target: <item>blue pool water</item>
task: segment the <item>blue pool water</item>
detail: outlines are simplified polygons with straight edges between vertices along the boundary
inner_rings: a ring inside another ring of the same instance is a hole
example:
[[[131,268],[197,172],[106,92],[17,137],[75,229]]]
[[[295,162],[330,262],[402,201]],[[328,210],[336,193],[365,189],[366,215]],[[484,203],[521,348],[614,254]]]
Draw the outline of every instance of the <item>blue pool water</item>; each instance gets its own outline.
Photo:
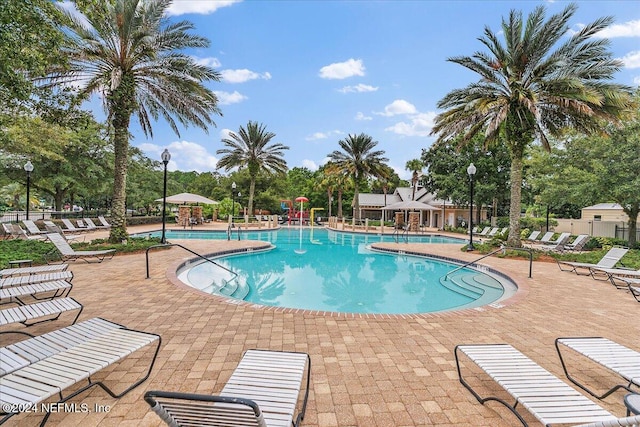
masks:
[[[473,307],[494,302],[504,294],[504,286],[493,276],[469,269],[460,270],[444,280],[443,276],[458,265],[429,258],[373,252],[367,248],[370,243],[395,240],[389,236],[344,233],[317,229],[291,227],[273,231],[240,233],[242,239],[270,241],[276,248],[272,250],[218,258],[214,260],[228,271],[207,261],[193,265],[179,274],[180,279],[206,292],[225,295],[262,305],[334,312],[380,314],[423,313]],[[226,238],[226,233],[169,231],[167,239],[210,238]],[[440,236],[415,236],[411,240],[434,243],[455,243],[464,244],[464,240]]]

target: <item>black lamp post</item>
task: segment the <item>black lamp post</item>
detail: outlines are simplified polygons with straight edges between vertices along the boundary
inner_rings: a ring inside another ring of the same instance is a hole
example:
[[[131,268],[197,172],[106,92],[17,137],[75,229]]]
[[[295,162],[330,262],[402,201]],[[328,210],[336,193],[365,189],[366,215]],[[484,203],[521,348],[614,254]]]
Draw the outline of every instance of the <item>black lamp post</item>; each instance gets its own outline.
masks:
[[[237,187],[235,182],[232,182],[231,189],[232,187],[232,210],[231,223],[231,227],[234,227],[233,220],[234,220],[235,212],[235,191]]]
[[[27,175],[26,188],[26,219],[29,220],[30,195],[30,177],[31,173],[34,169],[33,165],[30,161],[26,161],[28,162],[24,165],[24,171],[25,169]]]
[[[167,182],[167,166],[170,160],[171,156],[167,148],[161,153],[161,158],[164,165],[163,195],[162,220],[162,232],[161,243],[164,244],[166,243],[165,231],[166,227],[166,204]]]
[[[477,170],[473,162],[467,167],[467,172],[469,176],[470,182],[470,200],[469,223],[469,243],[467,251],[474,251],[473,240],[473,198],[474,180],[474,176]]]

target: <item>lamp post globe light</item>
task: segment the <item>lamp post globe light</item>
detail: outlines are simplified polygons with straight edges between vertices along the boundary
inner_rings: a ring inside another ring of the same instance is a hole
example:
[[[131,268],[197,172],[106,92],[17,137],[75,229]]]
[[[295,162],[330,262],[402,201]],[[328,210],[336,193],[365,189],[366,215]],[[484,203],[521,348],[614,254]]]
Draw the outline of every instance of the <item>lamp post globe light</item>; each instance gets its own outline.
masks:
[[[164,244],[166,243],[166,238],[165,234],[166,226],[166,204],[167,182],[167,166],[170,160],[171,156],[168,150],[166,149],[161,153],[161,158],[164,165],[163,193],[162,221],[162,230],[161,243]]]
[[[31,173],[34,169],[34,168],[33,164],[29,161],[26,162],[23,168],[26,172],[27,176],[26,185],[26,219],[29,220],[30,195],[30,177]]]
[[[469,176],[470,182],[470,199],[469,222],[469,243],[467,251],[474,251],[473,240],[473,198],[474,180],[474,176],[477,170],[474,164],[472,163],[467,167],[467,172]]]

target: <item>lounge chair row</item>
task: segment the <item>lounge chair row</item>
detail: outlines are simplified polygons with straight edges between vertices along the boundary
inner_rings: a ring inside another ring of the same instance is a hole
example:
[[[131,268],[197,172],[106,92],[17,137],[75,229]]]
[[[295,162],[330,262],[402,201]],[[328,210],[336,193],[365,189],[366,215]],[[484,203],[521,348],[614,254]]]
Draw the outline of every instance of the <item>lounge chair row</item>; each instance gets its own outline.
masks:
[[[597,280],[609,280],[617,289],[627,289],[636,300],[640,303],[640,270],[634,270],[621,266],[617,266],[629,249],[622,247],[613,247],[596,263],[586,263],[565,261],[557,260],[560,270],[564,271],[573,272],[579,275],[588,275]]]
[[[556,233],[550,231],[544,234],[540,240],[536,240],[540,233],[540,231],[534,231],[525,241],[525,246],[535,249],[546,251],[554,251],[559,252],[572,251],[577,252],[582,251],[584,247],[590,239],[590,236],[586,234],[577,235],[570,243],[571,233],[561,233],[555,240],[551,240]]]
[[[560,424],[578,424],[591,427],[602,426],[637,426],[640,421],[640,415],[632,417],[618,417],[612,414],[565,383],[509,344],[471,344],[456,346],[454,352],[457,370],[460,382],[482,404],[491,401],[496,401],[509,409],[524,426],[528,425],[523,416],[518,410],[518,406],[523,407],[545,426]],[[571,337],[557,339],[555,345],[565,373],[572,382],[595,397],[604,398],[616,390],[623,389],[634,392],[631,387],[640,387],[640,353],[604,338]],[[578,382],[569,374],[561,348],[570,349],[617,374],[624,380],[623,384],[616,385],[602,396],[598,396],[584,385]],[[464,377],[462,355],[478,367],[504,389],[514,400],[513,404],[497,396],[482,397]]]
[[[50,220],[43,220],[46,230],[40,229],[33,220],[23,220],[22,222],[26,228],[26,232],[19,224],[3,223],[5,236],[12,238],[35,239],[43,239],[45,234],[53,232],[57,232],[61,234],[65,234],[68,240],[80,237],[77,235],[70,235],[66,233],[80,233],[86,231],[91,231],[101,229],[109,229],[111,226],[103,216],[99,216],[100,225],[96,225],[91,218],[85,218],[77,221],[77,227],[68,219],[60,219],[66,228],[63,229]]]
[[[29,335],[28,339],[0,348],[0,424],[28,408],[33,408],[51,397],[57,396],[56,403],[64,403],[81,393],[95,386],[99,386],[114,398],[123,396],[146,380],[150,374],[160,349],[161,337],[155,334],[129,329],[116,323],[99,318],[94,318],[89,320],[38,336]],[[149,366],[140,378],[123,391],[113,391],[101,381],[93,381],[92,376],[98,372],[118,362],[131,354],[155,344],[155,348]],[[45,424],[50,414],[47,410],[41,425]],[[74,390],[65,395],[65,391],[70,388]],[[55,409],[56,405],[46,406]],[[38,407],[39,412],[45,407]]]

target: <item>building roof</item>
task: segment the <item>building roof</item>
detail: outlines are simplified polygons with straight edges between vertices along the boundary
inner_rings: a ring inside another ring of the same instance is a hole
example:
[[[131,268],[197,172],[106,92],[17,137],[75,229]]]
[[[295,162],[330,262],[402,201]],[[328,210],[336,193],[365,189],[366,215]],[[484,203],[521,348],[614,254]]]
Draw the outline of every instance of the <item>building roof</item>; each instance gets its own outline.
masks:
[[[387,194],[385,203],[385,194],[369,193],[359,193],[359,202],[360,206],[381,207],[393,203],[401,201],[401,199],[395,194]]]
[[[610,203],[602,203],[582,208],[584,210],[622,210],[623,208],[620,204],[614,203],[608,202]]]

